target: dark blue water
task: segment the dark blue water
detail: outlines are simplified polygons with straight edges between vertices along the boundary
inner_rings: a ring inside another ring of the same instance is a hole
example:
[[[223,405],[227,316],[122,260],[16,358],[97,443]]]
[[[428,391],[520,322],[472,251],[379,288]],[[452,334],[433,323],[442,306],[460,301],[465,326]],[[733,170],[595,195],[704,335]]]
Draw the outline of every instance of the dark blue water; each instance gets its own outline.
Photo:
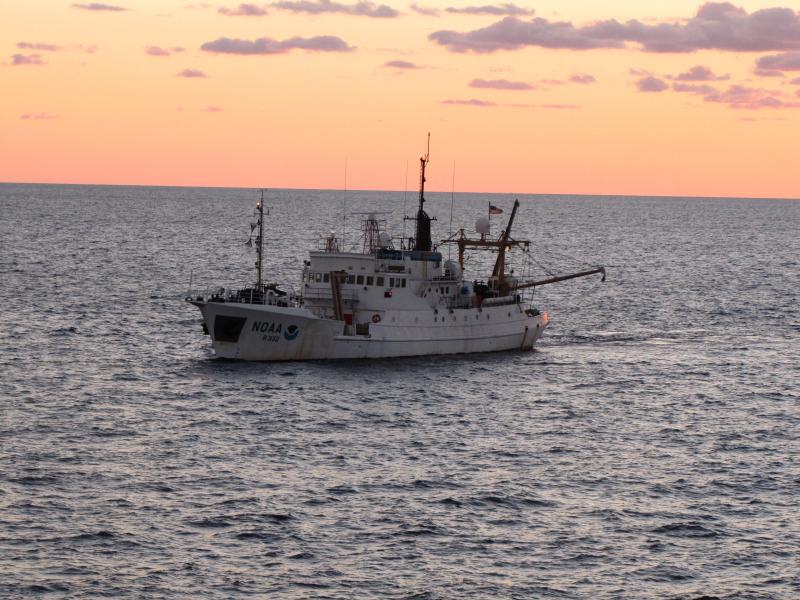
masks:
[[[524,196],[514,235],[534,239],[534,257],[552,272],[579,269],[586,263],[612,264],[606,284],[591,277],[539,289],[536,304],[550,313],[553,323],[534,352],[345,363],[247,364],[214,360],[195,308],[182,301],[192,270],[195,287],[247,282],[254,258],[244,245],[256,193],[247,190],[5,185],[0,187],[0,585],[0,597],[279,598],[800,598],[800,308],[800,203],[792,201]],[[302,260],[318,234],[341,228],[341,192],[277,191],[268,195],[272,209],[269,250],[270,275],[297,285]],[[348,193],[348,211],[380,209],[400,233],[404,194]],[[492,203],[510,209],[513,197],[457,196],[454,224],[468,226]],[[449,195],[432,195],[428,210],[438,216],[435,239],[449,231]],[[355,218],[346,223],[353,244]]]

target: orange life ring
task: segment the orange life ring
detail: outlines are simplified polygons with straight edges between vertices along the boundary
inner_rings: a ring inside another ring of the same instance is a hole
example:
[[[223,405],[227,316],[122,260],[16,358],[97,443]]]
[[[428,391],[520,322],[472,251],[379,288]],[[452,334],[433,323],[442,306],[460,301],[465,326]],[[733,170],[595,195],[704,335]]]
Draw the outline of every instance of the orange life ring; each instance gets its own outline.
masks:
[[[381,321],[381,317],[379,313],[378,315],[377,313],[372,316],[372,322],[377,324],[378,323]]]

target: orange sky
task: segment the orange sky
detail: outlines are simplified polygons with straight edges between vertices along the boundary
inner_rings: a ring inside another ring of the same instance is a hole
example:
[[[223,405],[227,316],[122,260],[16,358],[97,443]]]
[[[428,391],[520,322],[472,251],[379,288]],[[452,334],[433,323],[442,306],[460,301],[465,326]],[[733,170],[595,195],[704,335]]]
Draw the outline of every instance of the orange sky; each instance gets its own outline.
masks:
[[[346,161],[349,189],[403,189],[407,162],[409,187],[416,187],[418,157],[431,130],[430,190],[449,190],[455,162],[457,191],[718,196],[800,197],[796,150],[800,127],[800,3],[755,1],[716,6],[679,0],[653,2],[568,0],[510,4],[485,0],[411,3],[316,0],[257,2],[193,2],[189,0],[107,0],[101,3],[42,0],[11,0],[0,4],[0,181],[261,187],[342,188]],[[610,32],[591,25],[612,19],[619,25]],[[394,16],[369,16],[382,10]]]

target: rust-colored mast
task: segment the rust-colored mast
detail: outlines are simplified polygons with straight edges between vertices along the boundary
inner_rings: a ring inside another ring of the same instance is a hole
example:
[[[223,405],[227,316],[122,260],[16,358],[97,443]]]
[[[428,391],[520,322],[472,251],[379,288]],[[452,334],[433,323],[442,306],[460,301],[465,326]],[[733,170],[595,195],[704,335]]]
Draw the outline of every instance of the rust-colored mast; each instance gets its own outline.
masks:
[[[498,256],[497,256],[492,276],[497,278],[499,287],[504,283],[505,261],[505,253],[511,230],[519,205],[518,199],[516,199],[506,228],[502,233],[499,241]]]

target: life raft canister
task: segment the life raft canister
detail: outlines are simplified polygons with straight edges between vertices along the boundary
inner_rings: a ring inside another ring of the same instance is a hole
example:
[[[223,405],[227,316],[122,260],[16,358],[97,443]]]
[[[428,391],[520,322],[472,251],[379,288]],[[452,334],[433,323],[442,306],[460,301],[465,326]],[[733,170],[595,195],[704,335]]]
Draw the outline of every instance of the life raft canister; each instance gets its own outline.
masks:
[[[378,315],[377,313],[372,316],[372,322],[377,324],[378,323],[381,321],[381,317],[379,313]]]

